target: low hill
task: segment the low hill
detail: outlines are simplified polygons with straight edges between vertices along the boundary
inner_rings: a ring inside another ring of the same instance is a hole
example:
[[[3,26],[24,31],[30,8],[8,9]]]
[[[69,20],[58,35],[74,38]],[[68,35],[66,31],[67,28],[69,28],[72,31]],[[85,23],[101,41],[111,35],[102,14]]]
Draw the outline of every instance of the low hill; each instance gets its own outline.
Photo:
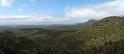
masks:
[[[86,36],[91,37],[91,38],[88,43],[88,44],[95,45],[93,46],[101,45],[108,41],[117,41],[121,39],[124,39],[124,32],[123,34],[124,30],[124,18],[123,17],[115,16],[109,16],[111,17],[107,17],[101,20],[86,28],[79,29],[81,30],[79,31],[82,35]]]

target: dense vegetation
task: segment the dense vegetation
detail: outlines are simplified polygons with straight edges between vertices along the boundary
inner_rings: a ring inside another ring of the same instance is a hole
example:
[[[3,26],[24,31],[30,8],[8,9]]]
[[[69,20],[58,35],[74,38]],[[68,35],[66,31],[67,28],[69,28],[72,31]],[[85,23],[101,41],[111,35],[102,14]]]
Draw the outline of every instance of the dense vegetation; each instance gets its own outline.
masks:
[[[124,54],[124,22],[124,18],[122,17],[114,16],[110,16],[112,17],[107,17],[99,21],[92,23],[92,25],[85,27],[80,28],[80,30],[49,30],[40,28],[36,28],[16,29],[1,29],[0,32],[0,54]]]

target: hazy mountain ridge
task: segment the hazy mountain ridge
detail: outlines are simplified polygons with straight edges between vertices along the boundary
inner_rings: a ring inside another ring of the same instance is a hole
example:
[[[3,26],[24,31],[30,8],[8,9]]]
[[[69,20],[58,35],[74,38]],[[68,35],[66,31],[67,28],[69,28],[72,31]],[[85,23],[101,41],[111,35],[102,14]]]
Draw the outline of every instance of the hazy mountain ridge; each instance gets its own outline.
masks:
[[[71,25],[54,25],[46,26],[45,29],[56,30],[79,30],[80,28],[89,26],[98,21],[96,20],[90,20],[84,23],[79,23]]]
[[[9,25],[5,26],[7,25],[3,26],[0,26],[0,29],[16,29],[14,28],[19,29],[33,28],[40,28],[52,30],[78,30],[82,27],[86,27],[91,25],[96,22],[98,21],[93,19],[86,22],[82,23],[69,24],[67,25],[62,24],[58,24],[44,25]]]

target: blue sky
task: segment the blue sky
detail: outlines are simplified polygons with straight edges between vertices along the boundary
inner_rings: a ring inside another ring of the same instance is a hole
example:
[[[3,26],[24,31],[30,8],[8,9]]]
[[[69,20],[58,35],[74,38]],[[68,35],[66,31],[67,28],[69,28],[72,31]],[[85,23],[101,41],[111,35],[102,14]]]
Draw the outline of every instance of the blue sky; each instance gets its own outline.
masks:
[[[0,0],[0,25],[13,25],[11,24],[17,25],[21,25],[26,24],[24,25],[33,24],[45,24],[43,25],[50,24],[70,24],[82,22],[85,22],[91,19],[101,19],[108,16],[112,16],[114,15],[119,16],[123,16],[124,14],[124,10],[123,12],[124,6],[123,8],[124,2],[124,0]]]
[[[110,0],[16,0],[12,1],[10,5],[11,5],[10,7],[9,5],[4,7],[5,6],[1,7],[0,8],[0,14],[9,15],[13,14],[14,15],[20,15],[29,14],[33,14],[38,12],[42,12],[43,14],[50,15],[48,14],[52,15],[56,15],[56,16],[60,15],[64,13],[65,8],[69,6],[69,7],[73,7],[78,6],[87,5],[101,3],[108,1]],[[53,13],[50,13],[51,12]]]

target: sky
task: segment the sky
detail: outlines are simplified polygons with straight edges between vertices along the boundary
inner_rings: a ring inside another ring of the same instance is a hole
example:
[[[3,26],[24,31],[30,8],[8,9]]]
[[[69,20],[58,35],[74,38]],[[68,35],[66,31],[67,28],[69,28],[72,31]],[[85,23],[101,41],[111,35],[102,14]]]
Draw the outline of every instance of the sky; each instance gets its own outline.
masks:
[[[124,14],[124,10],[123,12],[124,7],[123,4],[124,6],[124,0],[0,0],[0,25],[41,25],[58,24],[67,24],[82,23],[87,21],[91,19],[98,19],[98,20],[108,16],[123,16]]]

